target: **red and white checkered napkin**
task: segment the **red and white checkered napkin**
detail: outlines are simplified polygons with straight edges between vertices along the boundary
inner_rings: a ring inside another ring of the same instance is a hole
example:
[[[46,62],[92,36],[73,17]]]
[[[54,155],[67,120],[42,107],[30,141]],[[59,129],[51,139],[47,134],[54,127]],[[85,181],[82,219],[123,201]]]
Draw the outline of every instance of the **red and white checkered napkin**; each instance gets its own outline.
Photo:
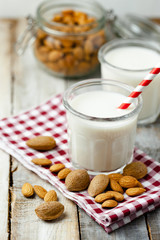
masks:
[[[153,210],[160,205],[160,165],[148,156],[147,156],[141,151],[135,148],[134,157],[134,161],[142,161],[147,165],[148,173],[146,177],[141,181],[147,190],[143,195],[137,197],[131,198],[125,195],[125,201],[121,203],[120,202],[116,208],[110,210],[102,209],[100,204],[97,204],[92,197],[90,197],[86,191],[76,193],[67,191],[64,182],[59,180],[56,175],[52,174],[49,169],[35,165],[31,162],[31,159],[36,158],[46,158],[51,159],[53,163],[64,163],[66,167],[71,168],[67,153],[67,141],[66,120],[65,111],[62,102],[62,95],[59,94],[43,104],[31,110],[14,117],[6,118],[0,121],[0,147],[20,161],[25,167],[31,170],[44,179],[48,181],[63,193],[68,198],[72,200],[90,216],[105,229],[108,233],[130,222],[134,219],[149,211]],[[39,135],[50,135],[55,138],[58,146],[54,150],[46,152],[38,152],[27,147],[25,143],[28,139]]]

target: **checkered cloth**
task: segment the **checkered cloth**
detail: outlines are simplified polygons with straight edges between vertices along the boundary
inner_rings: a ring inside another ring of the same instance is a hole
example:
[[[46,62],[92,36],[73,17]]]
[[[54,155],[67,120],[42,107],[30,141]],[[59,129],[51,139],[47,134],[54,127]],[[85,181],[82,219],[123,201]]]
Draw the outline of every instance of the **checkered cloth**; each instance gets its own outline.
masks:
[[[134,198],[128,197],[125,193],[125,200],[117,205],[118,206],[110,210],[102,209],[101,205],[95,202],[93,198],[88,195],[87,191],[77,192],[69,192],[66,188],[64,182],[58,179],[56,175],[50,172],[48,168],[35,165],[30,161],[34,158],[47,158],[52,160],[52,163],[63,163],[67,168],[72,168],[67,152],[67,141],[66,118],[65,110],[62,104],[62,95],[59,94],[43,104],[31,110],[14,117],[6,118],[0,121],[0,147],[13,156],[27,168],[31,170],[41,177],[49,182],[57,188],[66,197],[72,200],[90,216],[99,224],[104,228],[107,233],[111,232],[145,213],[153,210],[160,205],[160,165],[150,157],[145,155],[142,151],[135,149],[134,154],[134,161],[140,161],[146,164],[148,169],[148,175],[141,181],[147,191],[143,194]],[[50,135],[55,138],[58,146],[54,150],[45,152],[39,152],[28,147],[27,147],[25,142],[29,139],[39,135]]]

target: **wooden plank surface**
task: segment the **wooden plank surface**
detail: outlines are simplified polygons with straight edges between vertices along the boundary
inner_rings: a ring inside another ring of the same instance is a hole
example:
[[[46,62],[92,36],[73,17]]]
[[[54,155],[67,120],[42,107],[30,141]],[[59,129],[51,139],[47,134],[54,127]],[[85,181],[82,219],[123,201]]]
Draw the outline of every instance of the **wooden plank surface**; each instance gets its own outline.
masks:
[[[0,32],[4,34],[0,34],[0,80],[0,118],[2,118],[6,116],[9,116],[11,112],[11,80],[12,82],[10,71],[11,67],[10,63],[11,61],[11,57],[10,53],[11,49],[11,43],[10,39],[11,23],[8,21],[1,21],[0,24]],[[9,232],[8,225],[9,227],[8,222],[9,202],[8,200],[10,196],[9,193],[9,188],[10,182],[9,178],[10,172],[10,156],[4,152],[0,150],[0,218],[2,222],[3,219],[3,225],[1,222],[0,226],[0,239],[4,239],[4,240],[8,238],[8,230]]]
[[[77,207],[71,201],[67,199],[51,185],[23,167],[22,165],[18,163],[18,169],[12,173],[12,192],[13,196],[12,203],[12,208],[11,235],[11,239],[23,239],[30,240],[35,239],[42,240],[46,239],[50,240],[59,239],[72,239],[78,240],[79,238],[77,211]],[[65,82],[58,79],[54,79],[50,76],[48,77],[42,72],[38,70],[30,49],[24,56],[20,58],[15,55],[13,51],[12,56],[12,74],[14,79],[13,102],[13,115],[40,103],[57,93],[64,90],[65,86]],[[63,216],[63,221],[61,218],[56,221],[48,223],[38,219],[34,211],[34,210],[39,204],[43,202],[37,195],[32,199],[27,199],[22,196],[21,191],[22,184],[29,181],[33,185],[42,185],[46,190],[55,189],[57,192],[59,201],[65,206],[65,213]],[[20,21],[15,23],[15,36],[13,42],[15,42],[15,40],[23,30],[26,22]]]
[[[50,223],[42,221],[35,216],[34,209],[43,201],[36,196],[32,199],[25,199],[21,193],[21,187],[24,182],[29,182],[34,185],[41,185],[47,189],[55,189],[51,185],[26,169],[14,159],[9,160],[11,156],[1,151],[0,164],[4,166],[3,171],[0,167],[0,186],[3,186],[3,191],[0,200],[0,219],[3,219],[3,225],[0,225],[0,239],[4,240],[8,239],[19,240],[24,239],[28,240],[32,239],[37,240],[45,239],[46,240],[55,239],[59,240],[63,239],[84,240],[92,239],[123,240],[131,240],[140,239],[145,240],[149,239],[158,240],[160,231],[160,224],[159,209],[135,220],[131,223],[115,231],[109,235],[95,222],[80,209],[73,203],[57,191],[58,195],[59,201],[63,203],[65,207],[65,212],[64,217]],[[74,81],[58,79],[45,73],[38,68],[34,59],[30,48],[23,57],[18,58],[11,47],[20,33],[24,31],[25,23],[23,20],[6,20],[0,22],[0,30],[4,33],[0,35],[0,42],[4,47],[0,49],[0,60],[1,66],[6,66],[0,69],[0,79],[6,79],[1,81],[0,96],[0,113],[1,117],[10,115],[10,113],[16,114],[42,102],[57,93],[62,92],[70,85],[74,83]],[[160,118],[156,123],[146,127],[139,127],[137,133],[136,146],[143,150],[160,162]],[[8,216],[8,207],[10,203],[12,204],[10,210]],[[10,198],[8,202],[8,192]],[[9,230],[9,236],[7,232]]]

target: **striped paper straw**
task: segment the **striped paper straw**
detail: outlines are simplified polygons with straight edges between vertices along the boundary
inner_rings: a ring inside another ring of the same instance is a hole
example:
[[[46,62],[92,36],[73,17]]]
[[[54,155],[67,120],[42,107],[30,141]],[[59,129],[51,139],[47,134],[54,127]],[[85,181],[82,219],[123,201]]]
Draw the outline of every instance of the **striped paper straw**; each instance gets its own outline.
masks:
[[[154,68],[149,72],[144,79],[133,91],[125,100],[118,108],[121,109],[126,109],[134,102],[135,98],[136,98],[142,93],[146,86],[148,86],[152,81],[155,77],[156,75],[160,73],[160,63],[159,63],[154,67],[156,68]]]

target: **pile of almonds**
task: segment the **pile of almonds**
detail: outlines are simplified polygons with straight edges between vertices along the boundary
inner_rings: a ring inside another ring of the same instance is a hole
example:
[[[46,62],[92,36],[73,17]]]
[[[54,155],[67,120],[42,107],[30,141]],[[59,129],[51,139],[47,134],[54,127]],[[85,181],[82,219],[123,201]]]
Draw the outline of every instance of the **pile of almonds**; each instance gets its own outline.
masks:
[[[102,203],[102,208],[112,208],[117,206],[119,202],[123,201],[124,197],[123,193],[125,192],[128,196],[132,197],[137,196],[142,194],[146,191],[143,186],[138,180],[144,177],[147,173],[147,168],[144,163],[140,162],[133,162],[125,166],[123,170],[123,174],[117,173],[107,175],[103,174],[100,174],[94,177],[91,181],[87,171],[83,169],[73,170],[66,168],[64,164],[55,164],[50,167],[50,172],[57,173],[60,180],[65,179],[66,188],[70,191],[74,192],[78,191],[82,191],[88,188],[88,193],[92,198],[93,196],[96,203]],[[38,196],[45,200],[46,202],[51,201],[57,201],[57,197],[54,190],[48,192],[40,186],[34,186],[34,188],[27,183],[22,186],[22,192],[24,196],[29,197],[33,195],[34,191],[36,192]],[[41,136],[33,138],[27,141],[26,144],[30,147],[37,150],[50,150],[56,147],[56,143],[54,138],[46,136]],[[43,166],[47,166],[52,164],[51,160],[47,159],[37,159],[32,159],[32,163]],[[55,216],[59,216],[63,213],[61,204],[60,210],[61,214]],[[43,219],[39,213],[36,215]],[[42,209],[46,205],[42,204]],[[41,204],[37,209],[41,208]],[[28,196],[26,195],[25,191],[27,192]]]
[[[54,138],[50,136],[38,136],[30,139],[26,142],[27,146],[33,149],[41,151],[46,151],[54,149],[56,146],[56,142]],[[71,169],[65,168],[65,165],[63,164],[55,164],[50,167],[50,171],[53,173],[58,173],[58,177],[60,180],[65,179],[67,175],[71,172]],[[34,158],[36,159],[32,159],[32,162],[37,165],[44,166],[49,166],[53,163],[52,162],[50,159],[44,158]]]
[[[141,162],[134,162],[129,164],[124,168],[123,173],[124,174],[117,173],[109,174],[108,176],[103,174],[98,175],[93,178],[89,186],[88,191],[89,195],[93,197],[95,197],[95,201],[98,203],[102,203],[102,207],[105,208],[110,208],[118,206],[118,202],[124,201],[124,197],[123,193],[125,192],[127,195],[132,197],[140,195],[146,191],[143,186],[138,180],[139,179],[143,178],[147,173],[147,169],[145,165]],[[104,192],[109,186],[110,188],[108,191]]]
[[[42,200],[43,198],[45,202],[38,206],[35,210],[36,213],[39,218],[43,220],[52,220],[56,219],[61,216],[64,211],[64,207],[61,203],[57,201],[57,193],[53,190],[48,191],[43,188],[42,186],[36,185],[34,187],[29,183],[24,183],[22,187],[22,193],[26,198],[31,197],[36,193]]]
[[[78,76],[83,75],[89,72],[89,71],[93,71],[98,64],[97,54],[99,49],[106,41],[105,33],[103,29],[95,32],[91,32],[97,25],[95,17],[90,16],[83,12],[75,11],[71,9],[68,9],[56,14],[51,21],[52,24],[46,26],[52,29],[62,32],[64,36],[50,35],[40,29],[37,32],[37,37],[35,43],[34,50],[35,54],[39,61],[43,63],[47,68],[53,71],[53,72],[62,76]]]

